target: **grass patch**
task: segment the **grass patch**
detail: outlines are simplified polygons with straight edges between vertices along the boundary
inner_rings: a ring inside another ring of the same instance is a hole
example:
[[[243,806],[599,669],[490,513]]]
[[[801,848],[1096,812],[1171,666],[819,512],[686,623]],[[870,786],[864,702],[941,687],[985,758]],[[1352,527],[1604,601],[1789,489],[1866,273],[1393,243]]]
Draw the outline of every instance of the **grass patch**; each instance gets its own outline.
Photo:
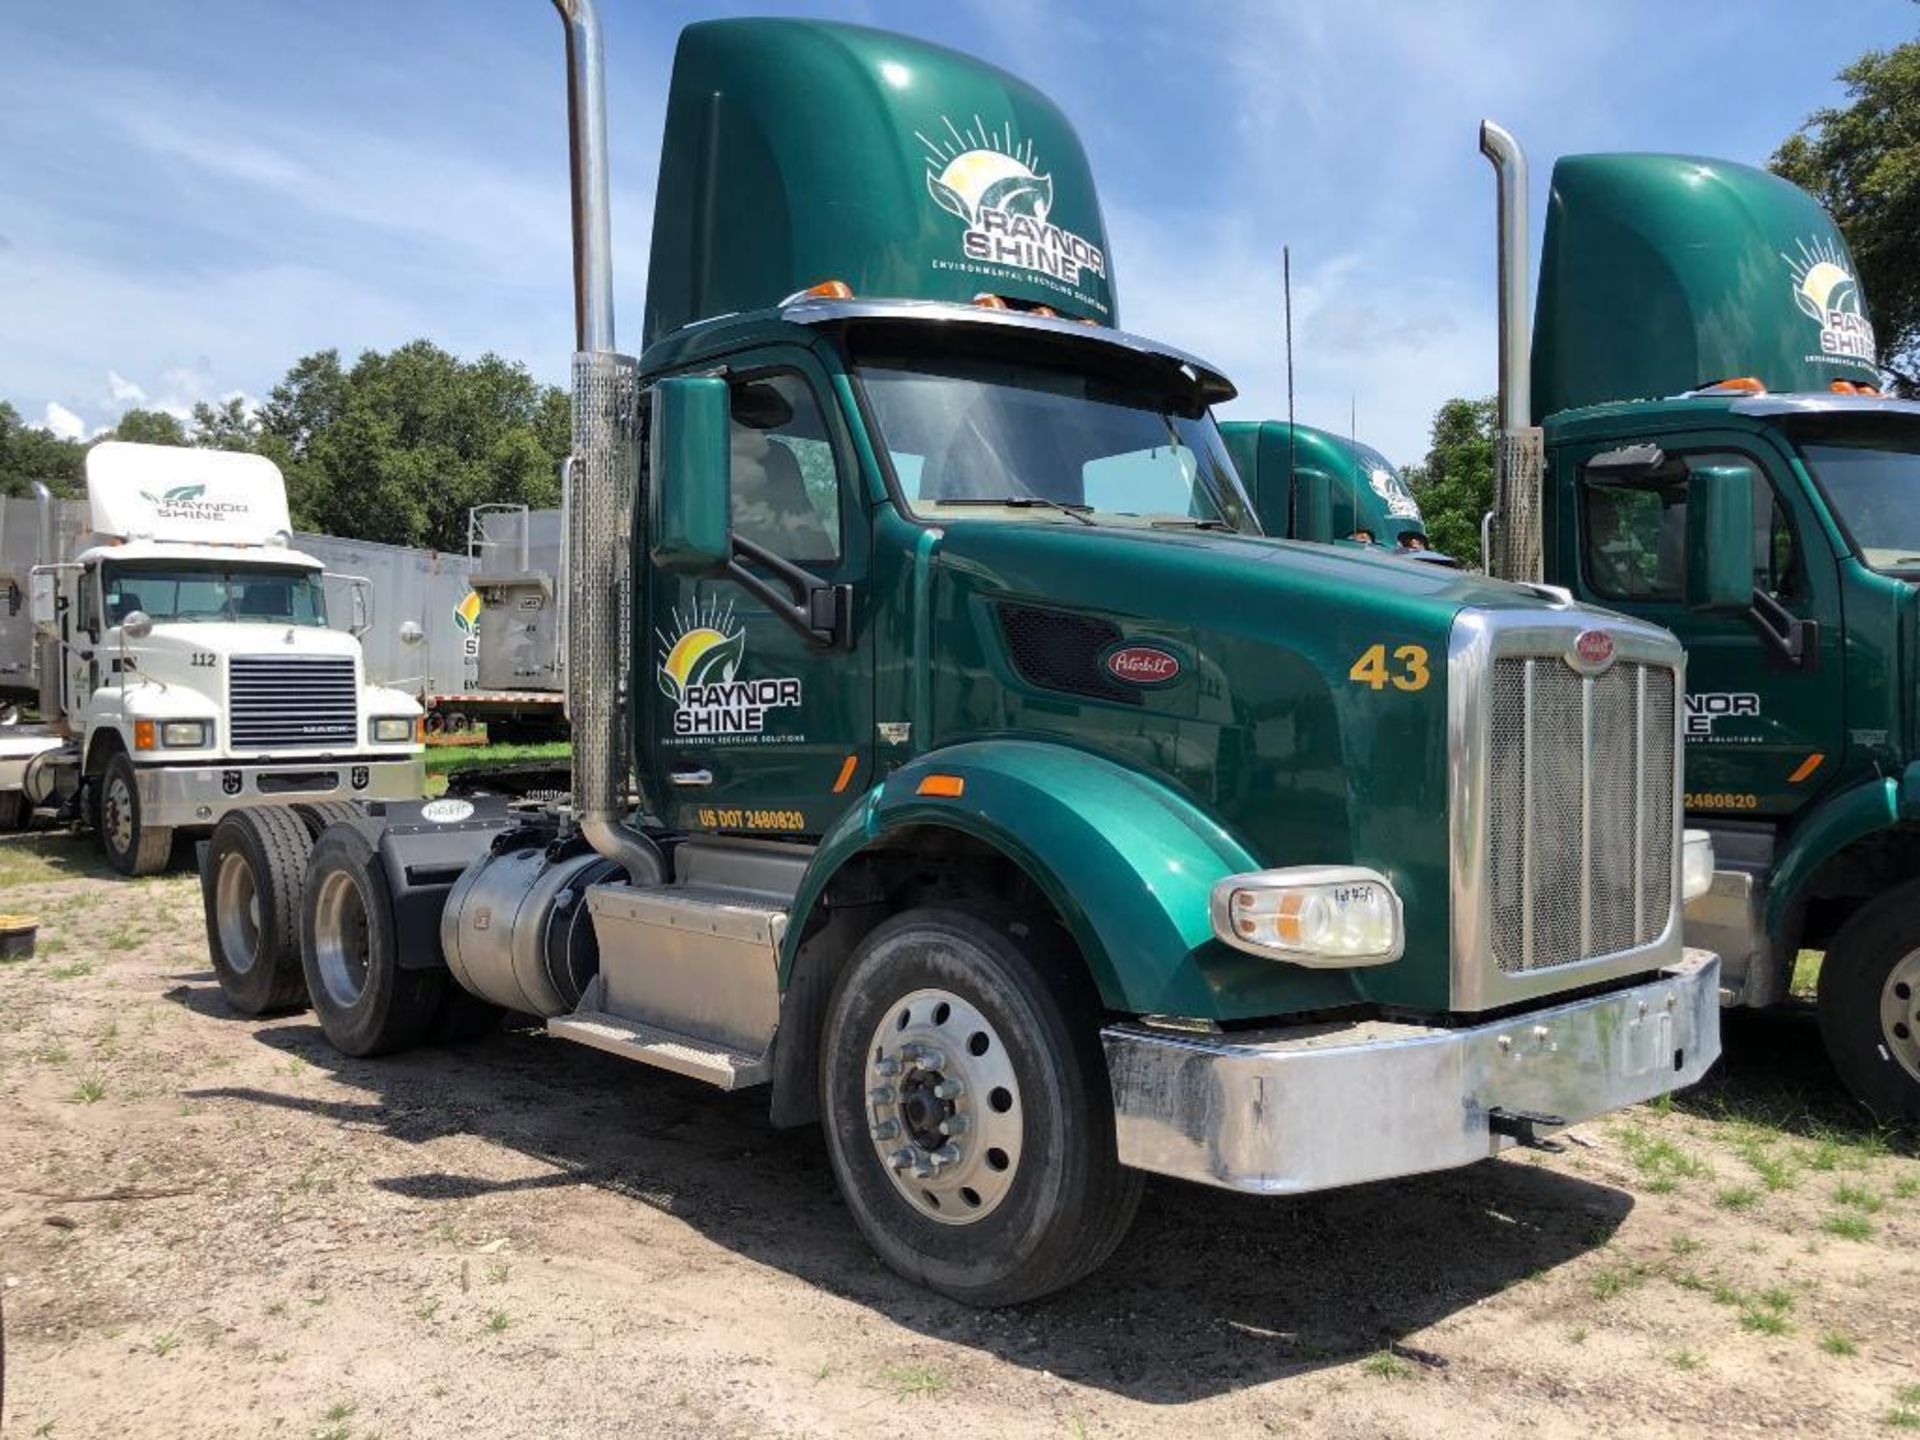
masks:
[[[897,1366],[884,1368],[880,1373],[881,1382],[899,1399],[927,1399],[939,1396],[950,1388],[950,1380],[939,1370],[926,1366]]]
[[[61,981],[86,977],[92,973],[93,965],[91,961],[83,959],[64,966],[55,966],[47,972],[52,980]]]
[[[1740,1321],[1743,1328],[1756,1333],[1771,1336],[1782,1336],[1791,1332],[1791,1323],[1784,1314],[1777,1310],[1762,1308],[1751,1308],[1741,1312]]]
[[[1851,1357],[1858,1353],[1858,1345],[1850,1336],[1834,1330],[1823,1335],[1819,1342],[1820,1349],[1827,1354],[1837,1357]]]
[[[1895,1181],[1891,1191],[1894,1198],[1904,1200],[1920,1197],[1920,1174],[1906,1174]]]
[[[1865,1241],[1872,1235],[1872,1226],[1865,1217],[1857,1214],[1838,1214],[1827,1217],[1820,1226],[1824,1233],[1840,1238],[1856,1241]]]
[[[1737,1143],[1736,1152],[1769,1191],[1782,1191],[1793,1187],[1792,1161],[1789,1157],[1773,1154],[1766,1147],[1766,1142],[1756,1138],[1750,1138]]]
[[[1668,1361],[1673,1368],[1683,1371],[1694,1371],[1699,1369],[1703,1363],[1702,1357],[1696,1352],[1683,1349],[1669,1354]]]
[[[1674,1255],[1682,1257],[1693,1255],[1702,1249],[1702,1242],[1690,1234],[1681,1233],[1674,1235],[1670,1241],[1670,1250]]]
[[[1385,1379],[1401,1379],[1412,1376],[1413,1366],[1388,1350],[1382,1350],[1365,1357],[1358,1366],[1364,1373]]]
[[[76,1085],[73,1098],[76,1103],[87,1104],[96,1103],[104,1098],[107,1092],[104,1080],[98,1074],[91,1074],[82,1078]]]
[[[1890,1428],[1902,1430],[1920,1430],[1920,1409],[1902,1405],[1890,1410],[1884,1418],[1886,1425]]]
[[[1877,1213],[1884,1208],[1884,1202],[1879,1195],[1863,1186],[1843,1182],[1835,1188],[1832,1198],[1838,1204],[1868,1214]]]
[[[1683,1180],[1698,1178],[1709,1173],[1708,1166],[1696,1156],[1682,1149],[1665,1136],[1654,1136],[1638,1125],[1626,1125],[1618,1134],[1628,1157],[1654,1193],[1668,1193],[1677,1189]]]
[[[430,775],[442,775],[468,769],[531,761],[562,761],[570,758],[571,746],[566,740],[536,744],[492,744],[481,746],[459,746],[429,747],[425,753],[425,770]]]
[[[1715,1197],[1715,1204],[1721,1208],[1733,1211],[1744,1211],[1751,1208],[1758,1200],[1758,1193],[1752,1186],[1734,1186],[1719,1190]]]
[[[490,1333],[497,1334],[504,1333],[510,1326],[511,1320],[507,1312],[503,1309],[497,1309],[490,1312],[486,1322],[486,1328]]]
[[[1818,981],[1824,952],[1804,949],[1797,953],[1789,986],[1790,994],[1797,997],[1811,999],[1817,996]]]
[[[178,1349],[181,1343],[180,1337],[176,1333],[166,1332],[154,1338],[151,1348],[153,1353],[157,1356],[163,1357]]]
[[[1611,1267],[1597,1272],[1589,1281],[1590,1291],[1595,1298],[1601,1300],[1611,1299],[1643,1283],[1647,1273],[1645,1267],[1636,1264]]]

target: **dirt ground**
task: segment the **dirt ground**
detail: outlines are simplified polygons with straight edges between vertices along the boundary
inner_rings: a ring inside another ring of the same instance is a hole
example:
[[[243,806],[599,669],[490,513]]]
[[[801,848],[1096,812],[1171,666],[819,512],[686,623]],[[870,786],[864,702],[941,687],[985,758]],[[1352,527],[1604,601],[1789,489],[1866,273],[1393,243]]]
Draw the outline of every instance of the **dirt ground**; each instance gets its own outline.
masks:
[[[0,968],[0,1269],[6,1331],[4,1435],[24,1437],[857,1436],[1396,1436],[1772,1434],[1858,1437],[1920,1427],[1920,1165],[1912,1146],[1862,1126],[1827,1073],[1808,1017],[1732,1018],[1727,1061],[1685,1098],[1580,1127],[1564,1154],[1500,1159],[1468,1170],[1287,1202],[1243,1198],[1173,1183],[1150,1184],[1136,1230],[1104,1271],[1068,1294],[1011,1312],[973,1312],[903,1284],[873,1260],[838,1201],[818,1134],[774,1132],[754,1096],[726,1096],[522,1029],[467,1047],[362,1063],[335,1055],[308,1014],[258,1024],[228,1011],[206,962],[197,880],[185,870],[144,882],[105,877],[77,841],[0,840],[0,908],[43,918],[39,956]]]

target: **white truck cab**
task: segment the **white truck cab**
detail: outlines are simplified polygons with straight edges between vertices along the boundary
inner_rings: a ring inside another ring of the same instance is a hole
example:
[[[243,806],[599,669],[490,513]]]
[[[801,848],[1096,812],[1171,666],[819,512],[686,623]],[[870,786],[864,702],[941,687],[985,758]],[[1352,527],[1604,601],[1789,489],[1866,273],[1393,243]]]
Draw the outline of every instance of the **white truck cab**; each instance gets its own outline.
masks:
[[[93,822],[108,859],[125,874],[150,873],[164,866],[177,830],[210,828],[225,812],[242,804],[418,798],[423,786],[420,705],[404,692],[367,683],[360,641],[371,608],[369,587],[354,587],[355,622],[348,631],[329,629],[320,561],[292,549],[286,490],[277,466],[257,455],[105,442],[87,456],[88,529],[66,555],[43,554],[31,585],[44,733],[15,735],[14,748],[31,752],[17,765],[24,806],[56,804]]]

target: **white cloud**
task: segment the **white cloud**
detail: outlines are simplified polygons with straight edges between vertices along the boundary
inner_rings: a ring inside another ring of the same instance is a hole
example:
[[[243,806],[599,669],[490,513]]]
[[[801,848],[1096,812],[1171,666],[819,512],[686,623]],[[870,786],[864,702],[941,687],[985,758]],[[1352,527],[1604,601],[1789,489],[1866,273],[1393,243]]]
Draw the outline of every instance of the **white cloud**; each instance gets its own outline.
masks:
[[[124,407],[142,405],[147,398],[146,391],[139,385],[126,379],[115,371],[109,369],[107,378],[110,403]]]
[[[59,438],[67,440],[81,440],[87,436],[87,423],[77,414],[55,401],[46,404],[41,426]]]

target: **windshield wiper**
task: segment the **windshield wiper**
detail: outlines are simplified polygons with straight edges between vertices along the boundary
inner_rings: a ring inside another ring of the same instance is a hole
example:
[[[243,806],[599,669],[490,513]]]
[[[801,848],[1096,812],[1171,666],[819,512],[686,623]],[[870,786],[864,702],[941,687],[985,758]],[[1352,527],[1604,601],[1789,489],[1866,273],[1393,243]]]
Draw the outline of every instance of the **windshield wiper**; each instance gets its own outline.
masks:
[[[942,497],[934,503],[956,506],[977,506],[994,505],[1012,508],[1046,508],[1067,515],[1085,525],[1096,526],[1098,522],[1091,518],[1090,513],[1094,507],[1090,505],[1062,502],[1046,497],[1028,494],[996,498],[988,497]]]
[[[1153,528],[1186,528],[1223,531],[1230,533],[1239,533],[1234,525],[1222,519],[1209,517],[1163,517],[1154,519],[1149,522]]]

